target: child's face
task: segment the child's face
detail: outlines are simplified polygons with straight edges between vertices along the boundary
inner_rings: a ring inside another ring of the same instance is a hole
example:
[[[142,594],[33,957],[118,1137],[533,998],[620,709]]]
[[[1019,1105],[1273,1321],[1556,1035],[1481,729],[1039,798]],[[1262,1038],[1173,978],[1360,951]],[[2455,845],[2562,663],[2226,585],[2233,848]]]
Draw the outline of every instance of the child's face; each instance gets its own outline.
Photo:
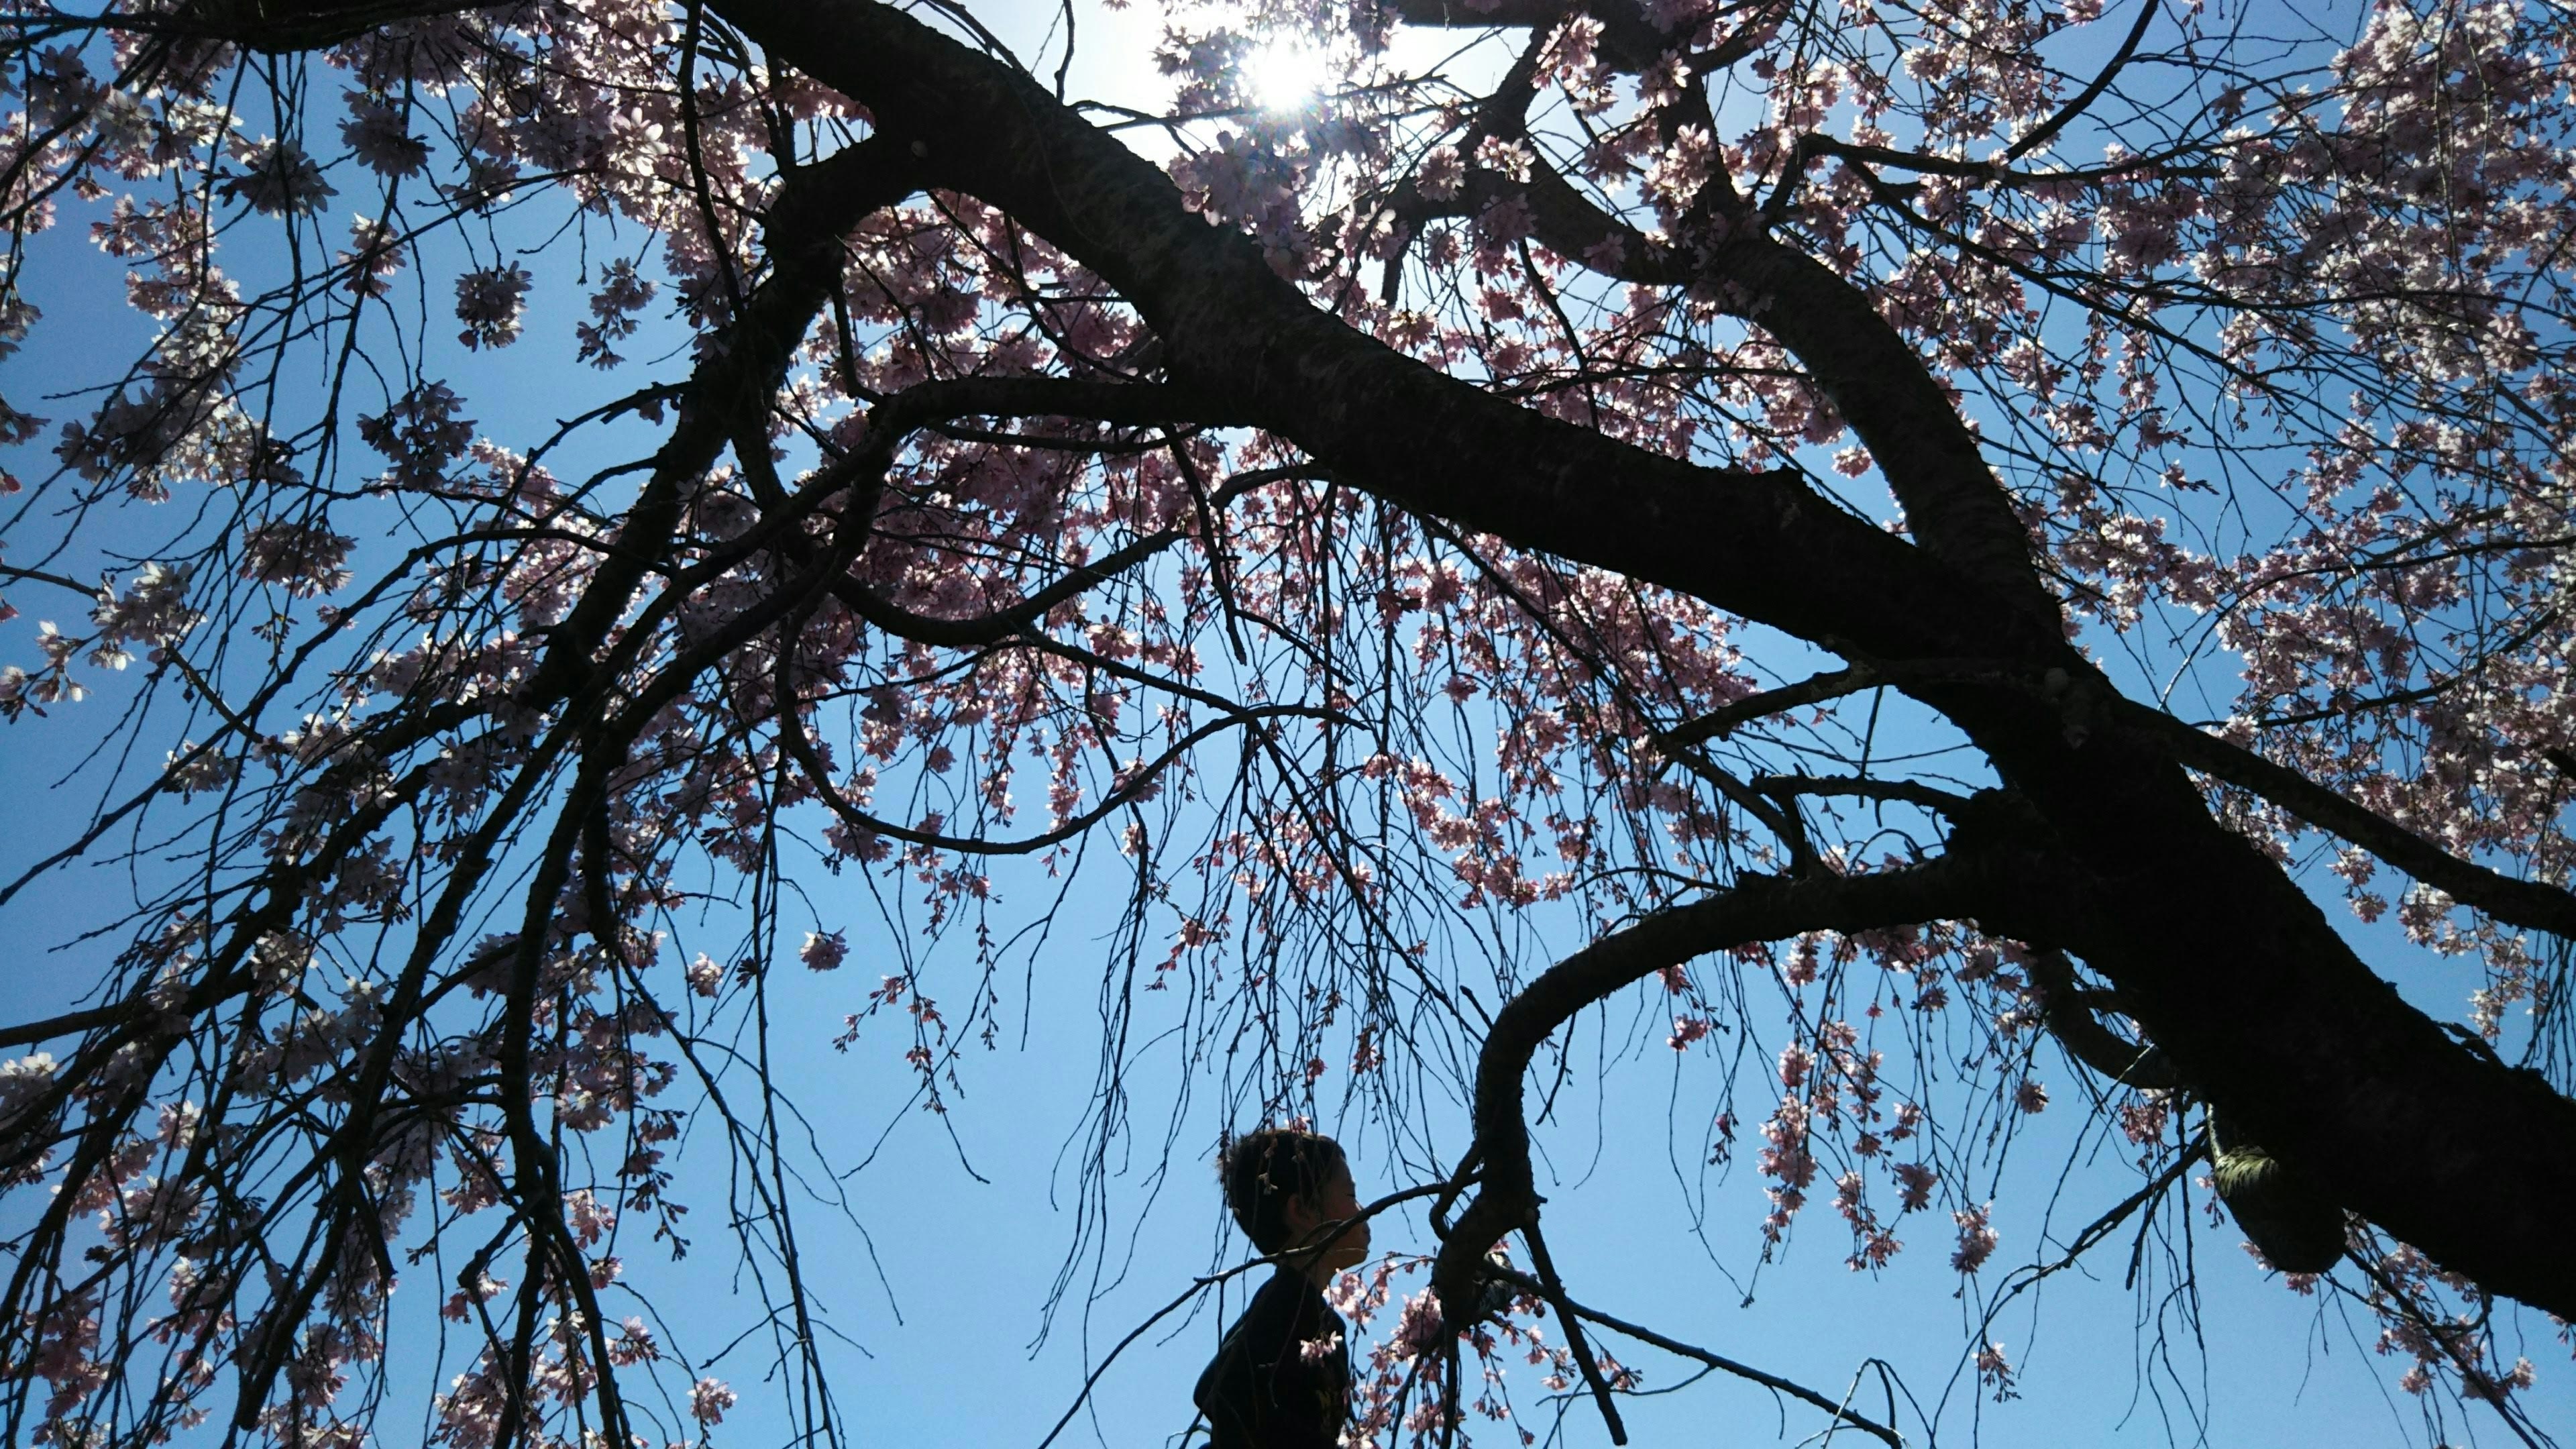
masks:
[[[1303,1241],[1328,1223],[1355,1218],[1361,1210],[1353,1177],[1346,1164],[1336,1169],[1333,1176],[1311,1202],[1302,1196],[1289,1199],[1288,1222],[1297,1239]],[[1370,1242],[1369,1224],[1363,1221],[1351,1223],[1322,1248],[1311,1271],[1319,1276],[1356,1266],[1367,1259]]]

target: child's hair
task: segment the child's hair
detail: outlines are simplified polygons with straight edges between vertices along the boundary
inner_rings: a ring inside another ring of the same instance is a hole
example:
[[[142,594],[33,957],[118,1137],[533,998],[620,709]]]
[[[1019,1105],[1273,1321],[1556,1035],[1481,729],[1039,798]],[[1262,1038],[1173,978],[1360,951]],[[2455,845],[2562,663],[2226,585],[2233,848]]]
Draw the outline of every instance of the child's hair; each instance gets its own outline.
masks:
[[[1219,1163],[1225,1201],[1235,1219],[1259,1250],[1271,1254],[1291,1245],[1284,1211],[1287,1198],[1297,1195],[1312,1205],[1347,1161],[1343,1150],[1335,1140],[1301,1127],[1263,1128],[1238,1138],[1222,1150]]]

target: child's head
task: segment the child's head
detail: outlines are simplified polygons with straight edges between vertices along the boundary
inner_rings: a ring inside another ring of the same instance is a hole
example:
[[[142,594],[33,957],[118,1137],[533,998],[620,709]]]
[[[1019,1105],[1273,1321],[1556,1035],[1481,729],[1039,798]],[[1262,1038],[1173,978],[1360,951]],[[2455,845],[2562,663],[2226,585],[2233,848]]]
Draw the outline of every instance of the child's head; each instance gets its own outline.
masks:
[[[1224,1194],[1233,1216],[1260,1251],[1268,1255],[1299,1246],[1325,1224],[1353,1217],[1359,1211],[1354,1183],[1344,1152],[1333,1139],[1301,1128],[1267,1128],[1241,1136],[1225,1149],[1220,1162]],[[1325,1267],[1346,1267],[1366,1257],[1368,1229],[1363,1221],[1337,1235],[1323,1255]]]

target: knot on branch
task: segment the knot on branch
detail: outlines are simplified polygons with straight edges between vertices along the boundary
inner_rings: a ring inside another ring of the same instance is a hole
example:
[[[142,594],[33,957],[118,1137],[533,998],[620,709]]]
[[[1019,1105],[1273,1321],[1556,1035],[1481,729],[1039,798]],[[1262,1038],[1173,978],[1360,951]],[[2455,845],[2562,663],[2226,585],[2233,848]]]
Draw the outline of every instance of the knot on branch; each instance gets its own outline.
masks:
[[[2345,1212],[2311,1180],[2244,1135],[2231,1117],[2214,1110],[2210,1114],[2214,1188],[2248,1238],[2272,1266],[2286,1273],[2320,1274],[2335,1268],[2345,1252],[2347,1237]]]

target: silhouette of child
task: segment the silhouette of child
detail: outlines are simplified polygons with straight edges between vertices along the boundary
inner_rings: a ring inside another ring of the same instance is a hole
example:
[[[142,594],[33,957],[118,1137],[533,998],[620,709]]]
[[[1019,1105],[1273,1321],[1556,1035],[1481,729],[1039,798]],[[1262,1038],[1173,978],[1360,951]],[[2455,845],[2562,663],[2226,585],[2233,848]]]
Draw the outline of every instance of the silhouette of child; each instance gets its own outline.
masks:
[[[1344,1324],[1319,1291],[1339,1272],[1366,1259],[1370,1239],[1366,1222],[1349,1222],[1361,1210],[1345,1154],[1333,1139],[1299,1128],[1257,1130],[1235,1141],[1222,1155],[1220,1169],[1226,1202],[1236,1220],[1262,1254],[1287,1254],[1227,1333],[1196,1387],[1194,1399],[1210,1425],[1210,1449],[1334,1449],[1348,1413],[1351,1373]]]

